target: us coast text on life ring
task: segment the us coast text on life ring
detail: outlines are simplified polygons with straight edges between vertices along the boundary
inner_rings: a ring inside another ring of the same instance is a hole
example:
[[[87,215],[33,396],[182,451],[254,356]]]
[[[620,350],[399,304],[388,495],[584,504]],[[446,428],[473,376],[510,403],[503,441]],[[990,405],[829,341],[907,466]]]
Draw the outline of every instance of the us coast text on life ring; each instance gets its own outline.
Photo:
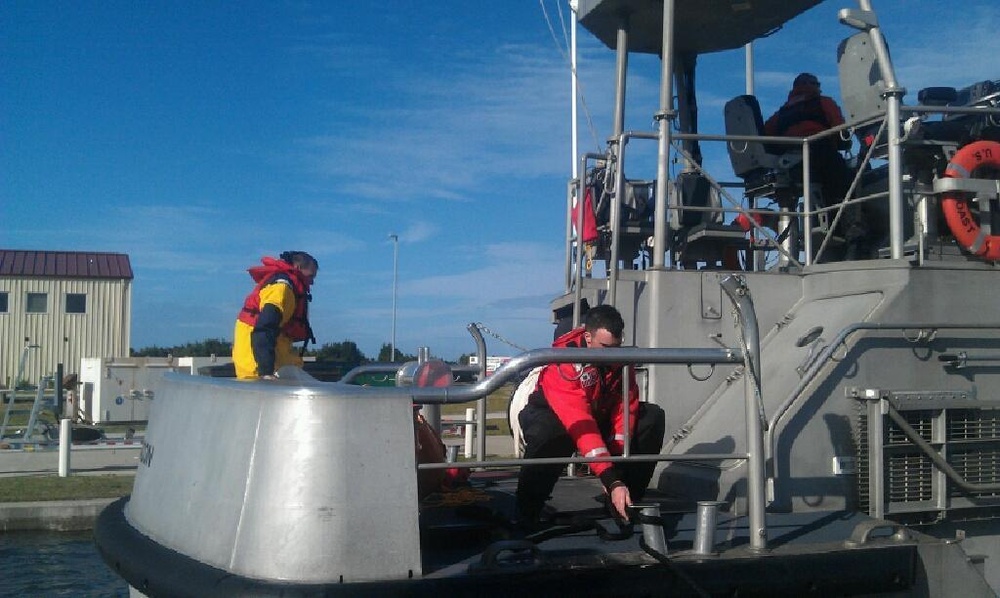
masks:
[[[955,192],[942,195],[941,207],[949,227],[959,245],[975,255],[991,261],[1000,261],[1000,236],[985,234],[971,212],[967,198],[960,193]],[[948,164],[943,176],[947,178],[971,178],[972,173],[978,168],[988,166],[1000,169],[1000,143],[989,141],[977,141],[960,149]]]

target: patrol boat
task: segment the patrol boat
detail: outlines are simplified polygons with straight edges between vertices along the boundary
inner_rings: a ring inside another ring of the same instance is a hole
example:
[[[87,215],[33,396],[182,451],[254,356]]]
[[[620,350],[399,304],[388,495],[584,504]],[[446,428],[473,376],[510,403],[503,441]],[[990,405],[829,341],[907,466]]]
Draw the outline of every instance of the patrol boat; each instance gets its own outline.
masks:
[[[838,13],[846,37],[836,51],[846,125],[801,140],[763,137],[759,105],[749,93],[726,104],[724,133],[698,133],[694,73],[699,54],[740,49],[816,5],[820,0],[679,1],[579,0],[578,22],[617,53],[615,126],[605,151],[580,156],[581,170],[566,194],[566,291],[552,302],[553,320],[577,324],[586,305],[613,304],[624,314],[630,349],[539,349],[520,354],[490,377],[467,386],[376,388],[319,382],[289,371],[275,384],[168,375],[152,410],[133,494],[107,508],[96,525],[96,542],[107,563],[128,581],[134,595],[396,595],[773,596],[778,595],[995,596],[1000,586],[1000,307],[992,299],[1000,241],[992,232],[999,195],[998,82],[987,80],[962,88],[925,88],[907,105],[871,1]],[[568,476],[555,486],[550,527],[527,531],[507,525],[519,459],[473,461],[469,488],[419,501],[416,471],[456,465],[416,463],[412,405],[474,401],[535,366],[553,362],[625,363],[638,371],[643,398],[664,407],[669,430],[650,489],[628,526],[606,517],[594,478]],[[826,135],[855,136],[862,143],[847,198],[822,198],[810,178],[810,148]],[[655,131],[623,130],[626,73],[632,52],[661,56],[661,105],[651,108]],[[861,206],[871,224],[863,251],[848,252],[839,224],[843,206]],[[730,156],[732,172],[710,173],[700,157],[714,143]],[[632,154],[643,143],[657,156],[651,172],[639,172]],[[481,357],[487,352],[479,330],[470,326]],[[767,152],[783,143],[799,152]]]

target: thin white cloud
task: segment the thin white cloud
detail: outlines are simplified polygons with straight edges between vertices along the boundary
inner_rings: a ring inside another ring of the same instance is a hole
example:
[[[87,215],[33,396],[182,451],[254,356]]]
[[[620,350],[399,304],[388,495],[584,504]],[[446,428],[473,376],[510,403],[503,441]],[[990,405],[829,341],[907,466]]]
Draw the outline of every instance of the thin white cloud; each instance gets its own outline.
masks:
[[[547,294],[552,297],[559,291],[563,282],[559,246],[536,243],[518,244],[491,244],[484,248],[482,266],[465,272],[436,274],[404,283],[400,292],[410,296],[435,297],[444,297],[486,307],[497,302]]]
[[[390,108],[378,109],[332,133],[302,141],[302,147],[311,150],[311,160],[318,172],[334,180],[347,195],[400,202],[415,197],[463,201],[489,178],[514,173],[520,177],[561,175],[562,163],[556,155],[567,132],[568,80],[560,60],[551,58],[552,50],[526,46],[502,46],[493,54],[465,64],[456,64],[450,72],[432,76],[419,72],[392,84],[399,97]]]
[[[995,3],[962,6],[962,19],[935,19],[933,30],[922,32],[918,35],[900,35],[889,39],[890,50],[897,63],[897,77],[914,99],[919,88],[930,86],[950,86],[963,87],[979,81],[997,76],[997,72],[988,67],[990,61],[984,59],[984,40],[993,40],[1000,25],[1000,17]]]
[[[405,230],[400,235],[400,242],[415,243],[426,241],[436,236],[440,231],[440,227],[429,222],[421,221],[416,221],[409,224]]]

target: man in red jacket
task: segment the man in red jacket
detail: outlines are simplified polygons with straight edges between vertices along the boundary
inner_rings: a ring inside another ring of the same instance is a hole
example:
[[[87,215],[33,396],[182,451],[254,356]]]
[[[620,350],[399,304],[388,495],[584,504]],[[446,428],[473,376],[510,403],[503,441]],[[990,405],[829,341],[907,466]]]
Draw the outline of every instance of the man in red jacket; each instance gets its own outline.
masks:
[[[526,444],[524,458],[569,457],[575,452],[584,457],[621,456],[624,448],[622,373],[621,367],[581,364],[550,364],[540,373],[536,388],[518,418]],[[628,520],[627,507],[643,496],[654,471],[655,462],[616,464],[598,461],[590,463],[590,469],[601,481],[616,514],[623,519]],[[622,316],[613,306],[604,305],[591,308],[586,314],[584,326],[563,334],[553,343],[553,347],[577,347],[597,349],[621,346],[624,327]],[[628,386],[631,450],[633,454],[658,454],[662,446],[665,426],[664,412],[656,405],[639,401],[634,370],[630,370]],[[536,521],[562,470],[562,464],[549,465],[527,465],[522,467],[517,490],[518,519],[527,522]]]

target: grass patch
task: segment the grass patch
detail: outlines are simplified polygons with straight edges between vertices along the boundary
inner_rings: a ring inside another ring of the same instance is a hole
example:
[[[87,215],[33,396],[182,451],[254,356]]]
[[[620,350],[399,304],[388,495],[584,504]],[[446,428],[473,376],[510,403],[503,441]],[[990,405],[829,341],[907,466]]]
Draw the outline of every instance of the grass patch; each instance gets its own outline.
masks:
[[[486,397],[487,413],[506,413],[511,395],[514,389],[513,385],[508,384],[501,387]],[[441,413],[444,415],[464,415],[466,408],[477,408],[478,400],[473,402],[454,404],[446,404],[441,406]]]
[[[32,476],[0,478],[0,502],[21,502],[88,499],[97,498],[112,498],[124,496],[131,493],[135,475],[79,475],[63,478],[53,475],[51,476]]]
[[[487,435],[490,436],[494,435],[511,436],[511,430],[506,417],[501,419],[491,419],[487,420]]]
[[[487,436],[499,435],[510,436],[510,429],[506,416],[511,395],[514,389],[513,385],[509,384],[501,387],[486,397],[487,413],[504,415],[500,418],[492,418],[487,420]],[[478,400],[469,403],[447,404],[441,406],[441,415],[464,416],[467,408],[478,408]]]

